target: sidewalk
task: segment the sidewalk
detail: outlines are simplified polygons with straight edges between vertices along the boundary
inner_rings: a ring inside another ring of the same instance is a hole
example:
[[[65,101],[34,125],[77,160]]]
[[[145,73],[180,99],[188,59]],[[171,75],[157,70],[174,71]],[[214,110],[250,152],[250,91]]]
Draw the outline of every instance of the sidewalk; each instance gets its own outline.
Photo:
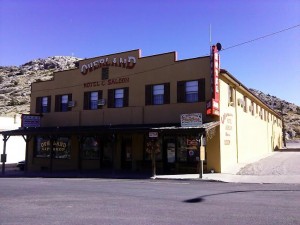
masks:
[[[171,175],[158,175],[154,178],[156,179],[160,179],[181,180],[192,180],[213,181],[225,182],[236,183],[275,183],[296,184],[300,184],[300,175],[246,175],[225,174],[221,173],[212,173],[210,174],[203,174],[203,178],[201,179],[199,178],[199,174],[193,174]]]
[[[21,177],[32,177],[55,178],[91,178],[124,179],[146,179],[169,180],[187,180],[215,182],[240,183],[275,183],[296,184],[300,184],[300,175],[240,175],[220,173],[212,173],[204,174],[202,179],[199,178],[199,174],[189,174],[167,175],[158,175],[154,178],[147,174],[116,172],[99,172],[95,171],[87,172],[88,171],[82,172],[75,171],[65,172],[30,172],[26,173],[22,171],[14,170],[8,170],[4,175],[0,174],[0,180],[2,176],[3,177],[8,177],[12,178]]]

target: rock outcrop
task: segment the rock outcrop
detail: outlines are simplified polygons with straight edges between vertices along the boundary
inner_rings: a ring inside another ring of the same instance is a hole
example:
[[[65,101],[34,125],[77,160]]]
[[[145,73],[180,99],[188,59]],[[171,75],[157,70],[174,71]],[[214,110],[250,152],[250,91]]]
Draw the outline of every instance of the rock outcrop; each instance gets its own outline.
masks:
[[[30,99],[31,83],[38,81],[44,81],[52,79],[53,75],[53,72],[71,69],[75,67],[75,62],[81,59],[75,57],[65,56],[55,56],[44,59],[36,59],[28,62],[20,66],[0,66],[0,115],[12,115],[16,114],[29,113]]]
[[[250,91],[260,98],[263,101],[272,108],[279,114],[283,116],[286,139],[289,139],[300,138],[300,107],[294,104],[281,99],[277,97],[266,94],[258,90],[252,89],[250,89]]]

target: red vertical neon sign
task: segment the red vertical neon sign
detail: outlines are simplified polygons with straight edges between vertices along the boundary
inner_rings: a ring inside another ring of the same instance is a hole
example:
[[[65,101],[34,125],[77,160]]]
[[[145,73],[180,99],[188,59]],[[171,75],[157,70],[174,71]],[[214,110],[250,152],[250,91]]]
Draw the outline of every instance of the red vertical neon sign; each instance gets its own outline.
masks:
[[[220,98],[219,87],[219,81],[220,63],[220,59],[217,47],[216,46],[212,46],[211,49],[211,58],[210,62],[211,68],[211,89],[212,99],[206,103],[206,114],[209,115],[219,115],[219,102]]]

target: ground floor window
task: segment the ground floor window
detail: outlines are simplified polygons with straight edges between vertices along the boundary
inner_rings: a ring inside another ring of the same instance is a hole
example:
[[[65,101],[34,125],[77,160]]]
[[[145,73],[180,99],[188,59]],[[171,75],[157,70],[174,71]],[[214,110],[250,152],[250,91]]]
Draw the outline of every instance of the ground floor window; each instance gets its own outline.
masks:
[[[70,159],[71,146],[71,142],[69,137],[58,137],[53,139],[52,140],[52,148],[53,158],[64,159]],[[35,144],[35,157],[44,158],[50,158],[51,152],[51,141],[49,137],[36,137]]]
[[[83,159],[99,159],[100,157],[100,141],[98,140],[94,137],[85,137],[82,145],[82,149]]]
[[[145,138],[145,146],[144,159],[147,160],[151,160],[151,152],[154,151],[156,156],[156,160],[162,160],[162,139],[160,138],[157,139]]]
[[[198,146],[197,137],[195,136],[178,136],[177,139],[177,158],[179,162],[196,162],[200,160],[199,157],[199,150]]]
[[[153,139],[145,137],[145,145],[144,160],[151,160],[151,151],[155,151],[156,155],[156,160],[163,160],[168,163],[185,162],[199,162],[199,149],[196,135],[179,135],[175,136],[166,136],[162,138]]]

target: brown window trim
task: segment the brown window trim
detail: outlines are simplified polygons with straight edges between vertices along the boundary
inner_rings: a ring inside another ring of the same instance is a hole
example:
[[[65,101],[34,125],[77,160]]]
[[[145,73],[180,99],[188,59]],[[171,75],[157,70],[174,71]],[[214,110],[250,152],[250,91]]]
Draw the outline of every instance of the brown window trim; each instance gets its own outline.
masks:
[[[116,108],[115,105],[115,90],[122,89],[124,90],[123,105],[124,106],[120,108],[128,107],[129,105],[129,88],[127,87],[122,87],[124,88],[108,89],[108,100],[107,107],[110,108]]]
[[[205,90],[205,78],[201,78],[201,79],[192,80],[178,81],[177,84],[177,102],[180,103],[186,103],[186,91],[185,86],[186,82],[191,81],[198,81],[198,101],[196,102],[204,102],[206,101]]]
[[[145,88],[145,105],[156,105],[154,104],[153,93],[153,87],[156,85],[164,85],[164,103],[162,104],[170,104],[170,83],[162,83],[160,84],[156,84],[146,85]]]

